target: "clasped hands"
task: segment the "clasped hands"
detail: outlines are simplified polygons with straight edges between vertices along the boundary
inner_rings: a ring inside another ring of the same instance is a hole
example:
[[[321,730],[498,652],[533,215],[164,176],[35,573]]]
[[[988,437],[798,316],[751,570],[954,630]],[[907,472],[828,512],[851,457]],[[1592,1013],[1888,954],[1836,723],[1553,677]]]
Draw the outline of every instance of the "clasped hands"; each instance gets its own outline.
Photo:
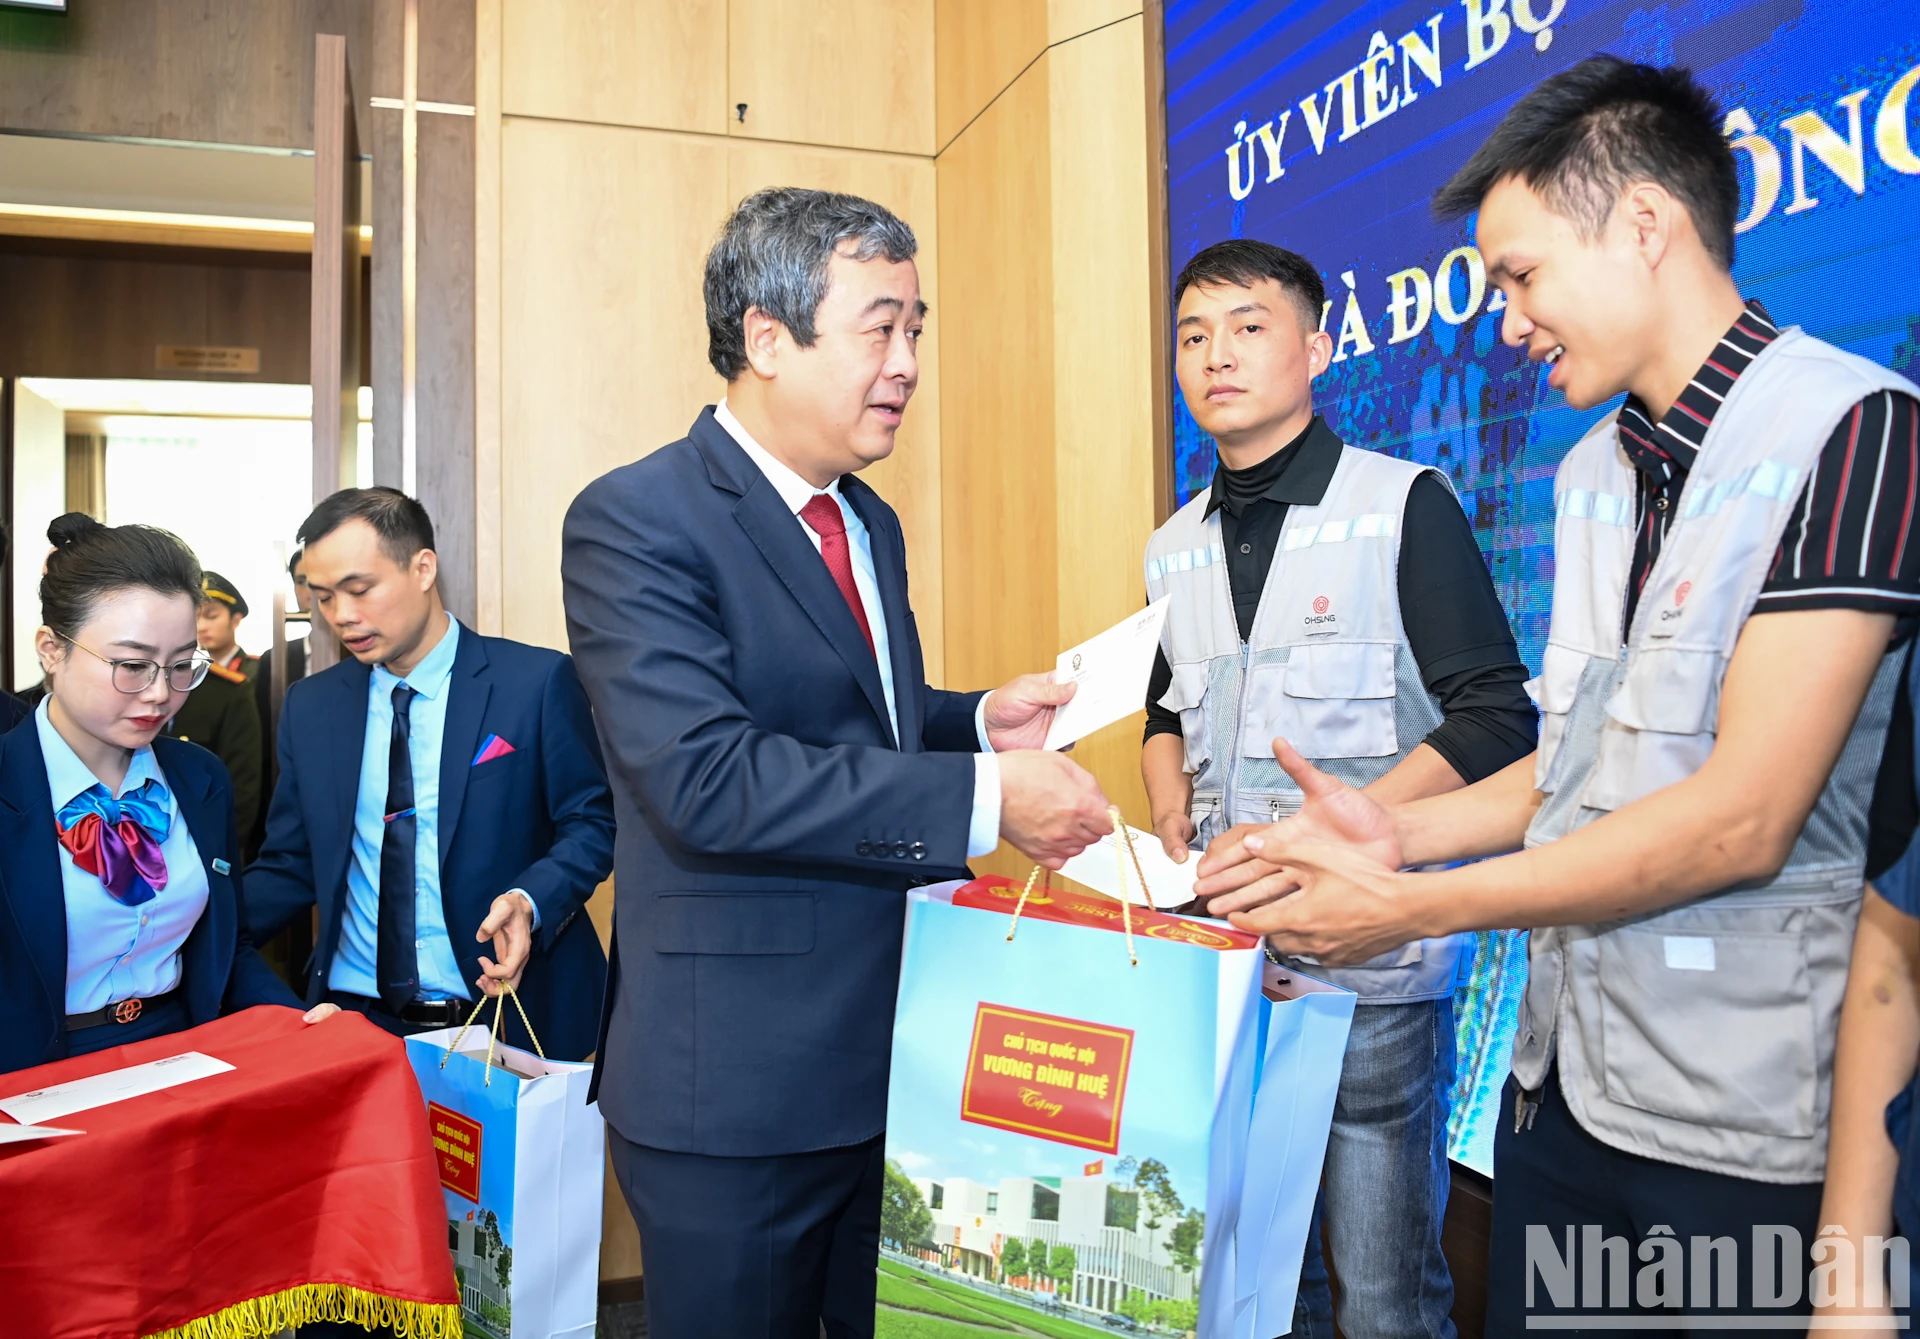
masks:
[[[498,996],[505,987],[517,988],[531,952],[533,933],[533,905],[527,894],[516,889],[496,897],[475,935],[476,942],[492,941],[495,959],[482,956],[479,960],[483,973],[474,983],[487,996]],[[341,1011],[338,1005],[323,1003],[307,1011],[302,1019],[309,1024],[315,1024]]]
[[[1264,935],[1275,952],[1310,956],[1331,966],[1361,962],[1424,935],[1412,902],[1393,814],[1369,796],[1313,767],[1286,740],[1273,740],[1274,758],[1305,795],[1300,812],[1272,825],[1241,824],[1211,841],[1199,865],[1195,893],[1210,915],[1223,916],[1240,929]],[[1170,854],[1192,834],[1167,824],[1160,835]]]

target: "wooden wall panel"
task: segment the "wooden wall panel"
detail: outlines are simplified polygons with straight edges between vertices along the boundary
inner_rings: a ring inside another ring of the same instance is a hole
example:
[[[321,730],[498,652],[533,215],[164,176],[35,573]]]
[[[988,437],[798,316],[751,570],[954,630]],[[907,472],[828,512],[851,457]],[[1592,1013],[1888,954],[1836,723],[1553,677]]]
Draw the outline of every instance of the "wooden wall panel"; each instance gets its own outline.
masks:
[[[727,0],[505,0],[503,11],[503,110],[510,114],[723,134],[730,116],[727,81]]]
[[[420,111],[417,115],[416,294],[416,466],[414,491],[434,520],[442,573],[442,592],[450,611],[473,627],[478,615],[475,480],[475,117]],[[374,378],[374,481],[395,487],[403,483],[403,201],[402,110],[378,107],[372,113],[375,196],[371,294]],[[476,96],[476,14],[473,0],[418,0],[417,98],[468,106]],[[373,94],[394,99],[403,95],[404,0],[375,0]]]
[[[475,0],[474,149],[474,324],[475,627],[485,635],[502,633],[500,376],[501,372],[501,192],[502,0]]]
[[[9,311],[34,313],[32,321],[0,321],[0,375],[154,378],[224,381],[306,383],[310,374],[308,257],[258,253],[221,256],[162,248],[120,248],[20,239],[0,244],[0,290]],[[259,375],[157,372],[154,351],[159,343],[257,347],[261,356]]]
[[[728,145],[724,140],[508,117],[502,133],[502,249],[507,268],[502,295],[502,554],[504,635],[564,649],[567,642],[558,571],[563,514],[582,487],[599,475],[682,436],[702,405],[718,400],[724,386],[707,365],[700,264],[728,204]]]
[[[791,0],[729,0],[728,133],[741,137],[930,155],[934,152],[934,0],[815,0],[799,5]],[[748,104],[744,122],[734,118],[739,103]]]
[[[935,70],[936,102],[936,141],[943,153],[963,129],[1044,51],[1049,42],[1049,19],[1046,0],[936,0]]]
[[[11,129],[303,149],[312,148],[314,35],[321,32],[345,35],[356,87],[364,87],[369,67],[370,0],[86,0],[64,14],[0,13],[0,124]],[[365,99],[357,109],[361,142],[368,142]]]
[[[931,684],[944,685],[944,597],[942,577],[939,336],[941,313],[935,171],[931,159],[801,148],[777,144],[735,141],[729,153],[729,206],[756,190],[781,184],[849,192],[874,200],[899,214],[915,230],[920,246],[918,261],[922,294],[932,311],[920,347],[921,379],[891,456],[861,474],[897,511],[905,531],[912,600]]]
[[[1047,0],[1049,42],[1058,44],[1143,12],[1142,0]],[[1138,114],[1140,104],[1137,99],[1125,107],[1124,114],[1129,120]]]
[[[1144,133],[1116,133],[1120,127],[1141,127],[1144,84],[1141,19],[1137,16],[1057,46],[1049,52],[1054,327],[1072,338],[1056,340],[1052,354],[1060,645],[1073,645],[1108,627],[1144,605],[1143,555],[1154,524],[1151,302]],[[1077,748],[1076,758],[1099,778],[1108,795],[1137,826],[1147,827],[1149,815],[1138,768],[1143,713],[1100,732]]]
[[[975,121],[937,162],[944,305],[940,316],[942,381],[942,494],[947,630],[947,684],[956,689],[993,687],[1018,673],[1051,668],[1059,649],[1053,363],[1054,326],[1052,235],[1047,128],[1049,114],[1047,60],[1043,58]]]

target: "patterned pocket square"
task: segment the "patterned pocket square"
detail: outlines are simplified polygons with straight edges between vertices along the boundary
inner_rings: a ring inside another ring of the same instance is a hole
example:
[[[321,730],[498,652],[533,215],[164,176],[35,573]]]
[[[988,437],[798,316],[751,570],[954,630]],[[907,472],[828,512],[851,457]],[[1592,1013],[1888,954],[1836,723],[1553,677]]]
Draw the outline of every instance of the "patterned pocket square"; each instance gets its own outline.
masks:
[[[476,766],[516,752],[512,745],[496,734],[489,734],[482,743],[470,766]]]

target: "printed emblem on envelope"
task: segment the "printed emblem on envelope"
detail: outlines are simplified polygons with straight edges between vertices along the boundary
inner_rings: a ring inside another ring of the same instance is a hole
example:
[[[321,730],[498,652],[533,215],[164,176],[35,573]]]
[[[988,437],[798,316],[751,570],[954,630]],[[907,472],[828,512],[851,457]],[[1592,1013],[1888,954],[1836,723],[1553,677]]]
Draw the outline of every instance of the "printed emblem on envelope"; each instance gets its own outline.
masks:
[[[477,1204],[479,1196],[482,1125],[437,1103],[428,1102],[428,1111],[433,1141],[443,1187]]]
[[[961,1119],[1108,1153],[1117,1153],[1134,1031],[983,1003],[977,1009],[962,1100]]]

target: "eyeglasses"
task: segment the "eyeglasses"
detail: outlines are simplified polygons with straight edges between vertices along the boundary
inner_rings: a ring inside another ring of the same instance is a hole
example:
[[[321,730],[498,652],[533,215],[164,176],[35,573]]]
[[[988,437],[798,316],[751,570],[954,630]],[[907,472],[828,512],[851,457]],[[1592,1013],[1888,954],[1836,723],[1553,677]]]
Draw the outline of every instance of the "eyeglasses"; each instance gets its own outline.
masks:
[[[131,695],[144,692],[157,680],[163,667],[152,659],[111,659],[96,652],[64,634],[55,633],[71,644],[109,665],[112,671],[113,686],[120,692]],[[173,691],[184,692],[191,691],[203,682],[209,670],[212,658],[205,650],[197,650],[190,658],[165,666],[168,684]]]

